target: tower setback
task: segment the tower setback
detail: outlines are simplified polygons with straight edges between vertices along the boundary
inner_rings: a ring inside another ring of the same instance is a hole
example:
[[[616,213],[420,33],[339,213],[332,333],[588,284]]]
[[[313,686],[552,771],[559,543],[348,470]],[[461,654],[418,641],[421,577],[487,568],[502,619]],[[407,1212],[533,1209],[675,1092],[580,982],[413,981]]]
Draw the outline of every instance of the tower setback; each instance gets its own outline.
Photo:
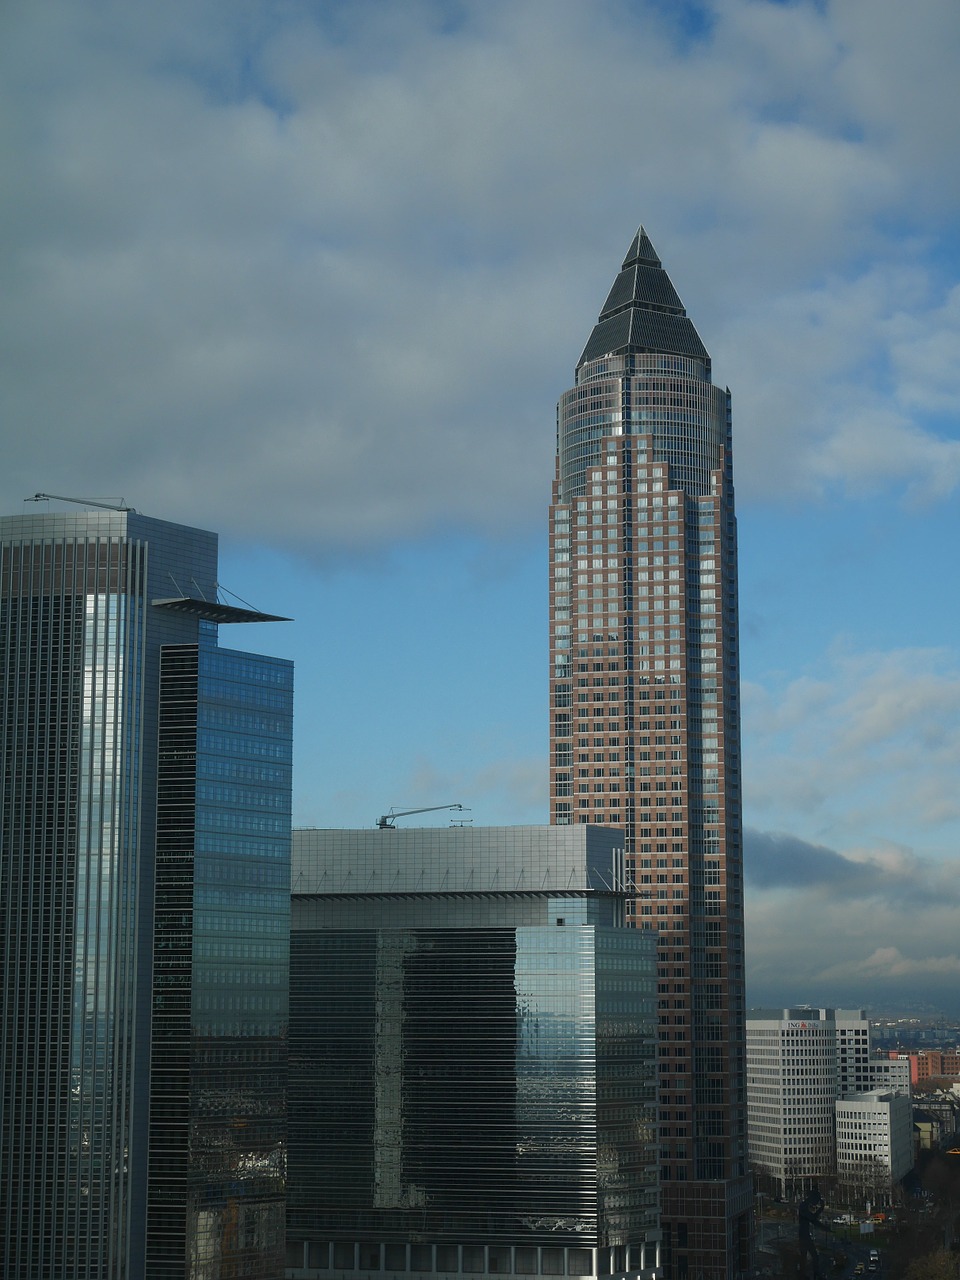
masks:
[[[747,1169],[745,1090],[742,854],[738,673],[737,540],[733,498],[730,393],[712,384],[709,356],[644,230],[636,234],[576,367],[575,385],[560,398],[557,420],[557,466],[550,529],[551,819],[555,824],[596,823],[619,826],[625,831],[631,924],[658,936],[659,1074],[662,1115],[660,1159],[663,1206],[663,1259],[668,1279],[726,1280],[743,1274],[749,1266],[751,1185]]]

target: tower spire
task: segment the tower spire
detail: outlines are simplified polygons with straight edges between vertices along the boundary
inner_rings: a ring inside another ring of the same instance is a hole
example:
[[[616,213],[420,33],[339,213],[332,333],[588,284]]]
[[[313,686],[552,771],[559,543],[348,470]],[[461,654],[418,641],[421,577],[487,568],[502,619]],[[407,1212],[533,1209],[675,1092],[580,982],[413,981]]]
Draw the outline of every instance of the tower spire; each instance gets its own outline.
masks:
[[[650,351],[688,356],[706,361],[709,371],[709,356],[686,311],[645,230],[641,225],[634,237],[577,366],[601,356]]]
[[[638,262],[642,262],[659,268],[662,265],[650,240],[642,224],[636,233],[622,265],[621,271]]]

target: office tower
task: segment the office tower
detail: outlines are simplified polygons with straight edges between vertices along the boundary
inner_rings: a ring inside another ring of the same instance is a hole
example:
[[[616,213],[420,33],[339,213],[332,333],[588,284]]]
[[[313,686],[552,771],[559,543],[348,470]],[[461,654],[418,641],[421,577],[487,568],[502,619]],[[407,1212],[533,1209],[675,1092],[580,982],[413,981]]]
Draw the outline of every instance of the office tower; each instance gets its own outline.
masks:
[[[909,1063],[870,1058],[870,1026],[863,1009],[803,1008],[749,1011],[746,1020],[748,1123],[750,1162],[755,1172],[767,1180],[766,1189],[790,1196],[802,1192],[812,1181],[836,1174],[853,1191],[869,1184],[880,1192],[902,1177],[912,1162]]]
[[[622,832],[585,826],[294,832],[292,870],[290,1076],[287,1277],[409,1276],[654,1276],[659,1254],[656,1129],[655,953],[653,937],[625,928]]]
[[[575,385],[558,402],[557,468],[551,517],[551,818],[555,824],[610,823],[626,830],[628,882],[635,887],[629,923],[658,936],[664,1260],[667,1279],[733,1280],[749,1266],[751,1189],[747,1166],[743,1024],[743,910],[738,678],[737,553],[732,477],[730,396],[712,383],[710,358],[643,229],[636,234],[575,370]]]
[[[217,536],[120,510],[0,519],[0,1053],[0,1269],[6,1280],[208,1280],[215,1276],[276,1277],[282,1273],[291,723],[291,668],[287,662],[217,647],[218,623],[266,621],[268,615],[217,604]]]
[[[807,1008],[750,1011],[746,1021],[750,1161],[758,1175],[766,1179],[766,1189],[792,1198],[803,1194],[812,1182],[832,1175],[836,1169],[835,1116],[838,1083],[837,1032],[834,1010]]]

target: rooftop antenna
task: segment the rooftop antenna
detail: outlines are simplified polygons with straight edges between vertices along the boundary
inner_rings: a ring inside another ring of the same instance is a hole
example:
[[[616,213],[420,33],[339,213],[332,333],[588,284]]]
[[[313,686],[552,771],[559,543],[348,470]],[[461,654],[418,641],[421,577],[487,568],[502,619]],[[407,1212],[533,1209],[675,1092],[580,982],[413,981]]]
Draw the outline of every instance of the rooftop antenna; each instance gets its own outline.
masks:
[[[63,501],[74,504],[99,508],[103,509],[137,514],[136,510],[126,504],[123,498],[116,502],[106,502],[76,497],[39,492],[31,497],[25,498],[25,502],[37,502],[51,500]]]

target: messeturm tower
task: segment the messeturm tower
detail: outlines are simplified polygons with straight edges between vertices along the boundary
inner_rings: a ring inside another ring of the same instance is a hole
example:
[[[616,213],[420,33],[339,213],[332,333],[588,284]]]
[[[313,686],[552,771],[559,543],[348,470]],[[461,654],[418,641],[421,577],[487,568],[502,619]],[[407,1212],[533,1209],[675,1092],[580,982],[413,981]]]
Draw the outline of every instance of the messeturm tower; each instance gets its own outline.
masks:
[[[667,1280],[733,1280],[749,1266],[751,1186],[747,1165],[744,1027],[743,893],[738,664],[737,541],[732,475],[730,394],[712,383],[709,356],[643,228],[636,234],[557,410],[557,468],[551,517],[551,819],[555,824],[603,823],[621,827],[626,834],[627,880],[635,886],[631,923],[658,934],[659,1069],[664,1263]]]

